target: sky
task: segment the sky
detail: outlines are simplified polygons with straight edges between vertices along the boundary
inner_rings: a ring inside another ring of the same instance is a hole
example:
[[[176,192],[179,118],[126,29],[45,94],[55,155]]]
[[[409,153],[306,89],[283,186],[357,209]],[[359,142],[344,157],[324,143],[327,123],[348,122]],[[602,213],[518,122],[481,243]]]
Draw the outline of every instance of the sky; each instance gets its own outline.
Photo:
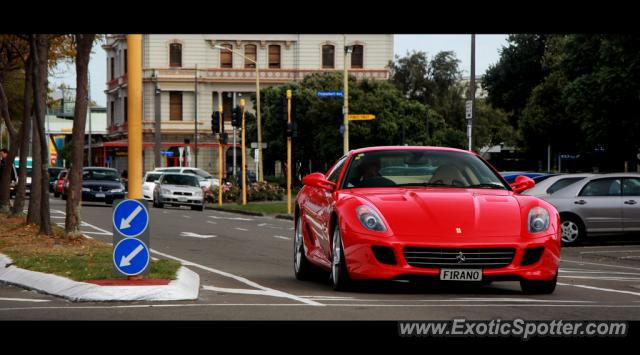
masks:
[[[470,41],[471,35],[394,35],[394,54],[401,56],[414,50],[426,52],[430,58],[441,51],[453,51],[461,61],[460,66],[465,76],[470,74]],[[101,47],[102,43],[98,43],[94,45],[89,66],[89,70],[91,85],[91,99],[101,106],[106,106],[106,96],[104,92],[106,85],[106,73],[107,65],[105,52]],[[499,58],[499,51],[506,43],[507,35],[476,35],[476,75],[482,75],[490,65],[496,63]],[[57,87],[62,83],[75,88],[75,68],[73,64],[61,64],[53,70],[53,74],[49,78],[51,88]]]

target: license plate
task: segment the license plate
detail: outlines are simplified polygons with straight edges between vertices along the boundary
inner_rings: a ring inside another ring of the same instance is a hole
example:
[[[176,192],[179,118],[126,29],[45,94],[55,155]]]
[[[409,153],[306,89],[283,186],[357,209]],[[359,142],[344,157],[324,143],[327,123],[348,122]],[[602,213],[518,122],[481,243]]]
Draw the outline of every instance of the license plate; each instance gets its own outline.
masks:
[[[440,276],[440,280],[457,281],[482,281],[482,269],[441,269]]]
[[[95,196],[97,198],[104,198],[105,196],[105,194],[103,193],[96,193]]]
[[[185,197],[178,197],[178,201],[183,202],[187,201],[187,198]]]

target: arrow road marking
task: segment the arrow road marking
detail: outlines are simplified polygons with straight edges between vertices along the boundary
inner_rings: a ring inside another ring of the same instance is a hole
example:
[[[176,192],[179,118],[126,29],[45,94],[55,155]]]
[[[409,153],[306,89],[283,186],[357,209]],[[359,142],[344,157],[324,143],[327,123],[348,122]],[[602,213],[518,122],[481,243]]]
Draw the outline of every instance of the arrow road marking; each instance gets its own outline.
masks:
[[[126,229],[131,227],[131,223],[134,218],[142,211],[142,207],[141,206],[137,206],[127,218],[123,218],[121,221],[120,225],[120,229]]]
[[[214,235],[201,235],[196,233],[188,232],[181,232],[180,236],[187,237],[191,237],[204,239],[211,238],[215,238],[218,236]]]
[[[122,267],[129,266],[131,265],[130,261],[138,255],[144,248],[142,245],[138,245],[129,255],[125,256],[123,255],[120,262],[119,266]]]

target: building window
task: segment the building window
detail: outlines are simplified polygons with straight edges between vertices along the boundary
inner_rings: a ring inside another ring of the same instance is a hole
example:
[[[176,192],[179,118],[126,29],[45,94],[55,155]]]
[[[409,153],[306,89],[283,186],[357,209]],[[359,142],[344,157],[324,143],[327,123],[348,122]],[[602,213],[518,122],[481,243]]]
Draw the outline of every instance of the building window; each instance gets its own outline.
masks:
[[[247,68],[255,68],[255,63],[257,59],[257,49],[256,45],[254,45],[248,44],[250,45],[245,45],[244,52],[245,57],[249,59],[245,59],[245,63],[244,67]]]
[[[225,48],[220,50],[220,67],[223,68],[233,68],[233,53],[231,52],[232,48],[232,44],[222,44],[221,46]]]
[[[115,76],[115,66],[114,57],[111,57],[110,60],[110,80],[114,80]]]
[[[332,45],[323,45],[322,48],[322,68],[335,68],[335,47]]]
[[[127,122],[128,120],[128,97],[126,97],[123,99],[124,113],[124,122]]]
[[[175,121],[182,121],[182,92],[178,91],[171,91],[170,94],[170,120]]]
[[[353,45],[353,50],[351,54],[351,68],[359,68],[359,69],[363,68],[363,46],[361,45]]]
[[[170,67],[182,67],[182,45],[178,43],[171,43],[169,53],[170,51]]]
[[[127,49],[124,49],[124,68],[123,72],[126,74],[127,73],[128,57]]]
[[[280,68],[281,66],[281,49],[280,45],[269,45],[268,50],[269,48],[269,68]]]
[[[110,117],[111,125],[114,125],[115,119],[115,101],[111,101],[110,104]]]

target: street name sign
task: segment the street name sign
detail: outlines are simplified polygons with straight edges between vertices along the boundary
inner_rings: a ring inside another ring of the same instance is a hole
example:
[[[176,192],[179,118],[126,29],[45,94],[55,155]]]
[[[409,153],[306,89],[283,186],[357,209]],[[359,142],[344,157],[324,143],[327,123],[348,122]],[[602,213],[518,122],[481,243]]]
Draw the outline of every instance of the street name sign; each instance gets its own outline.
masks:
[[[133,276],[143,274],[147,274],[149,269],[148,265],[150,257],[149,230],[149,215],[146,201],[133,199],[117,200],[112,213],[113,237],[113,269],[115,274],[129,276]]]
[[[376,118],[376,116],[372,114],[350,114],[349,113],[348,118],[350,121],[357,120],[372,120]]]
[[[318,96],[316,97],[343,97],[343,92],[341,91],[317,91],[316,95]]]
[[[467,100],[465,104],[466,112],[466,119],[472,119],[473,111],[473,104],[471,100]]]

